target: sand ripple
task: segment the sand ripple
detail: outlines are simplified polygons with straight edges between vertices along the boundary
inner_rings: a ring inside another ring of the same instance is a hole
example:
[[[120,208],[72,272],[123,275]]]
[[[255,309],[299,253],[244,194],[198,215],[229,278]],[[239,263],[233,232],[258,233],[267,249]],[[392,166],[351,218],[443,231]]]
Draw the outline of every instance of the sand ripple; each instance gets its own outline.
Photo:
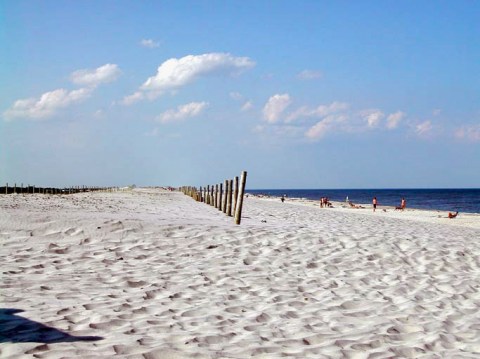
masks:
[[[33,195],[2,197],[0,228],[2,275],[0,297],[3,307],[25,310],[17,316],[56,329],[45,342],[30,342],[34,327],[25,327],[27,340],[20,340],[13,320],[1,327],[0,358],[122,357],[129,358],[370,358],[472,358],[480,355],[480,326],[477,319],[480,302],[479,230],[351,213],[324,211],[317,208],[249,199],[245,203],[245,219],[241,226],[236,226],[219,211],[178,194],[149,190],[138,190],[134,192],[104,194],[90,193],[62,197]],[[72,339],[64,342],[58,332],[67,333]],[[92,341],[79,340],[88,336],[104,338]]]

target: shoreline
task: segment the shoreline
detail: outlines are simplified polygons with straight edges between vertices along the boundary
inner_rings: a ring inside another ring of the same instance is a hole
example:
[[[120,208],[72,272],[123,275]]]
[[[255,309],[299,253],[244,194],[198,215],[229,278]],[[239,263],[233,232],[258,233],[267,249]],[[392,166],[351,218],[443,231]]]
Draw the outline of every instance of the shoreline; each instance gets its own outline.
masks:
[[[316,201],[323,197],[327,197],[332,200],[341,203],[349,199],[356,204],[371,204],[373,197],[377,197],[379,204],[384,205],[384,208],[400,206],[402,197],[407,200],[407,207],[422,210],[443,211],[455,213],[457,211],[464,213],[480,214],[480,188],[466,189],[461,188],[459,189],[449,188],[451,189],[294,189],[280,190],[276,189],[264,190],[248,190],[245,192],[254,195],[280,197],[283,195],[293,198]]]
[[[312,207],[316,207],[321,210],[327,210],[345,212],[355,212],[366,215],[373,215],[399,219],[404,219],[428,223],[445,224],[473,228],[480,228],[480,213],[460,212],[456,218],[448,218],[448,211],[433,209],[421,209],[408,207],[403,210],[395,210],[395,206],[383,206],[380,204],[374,213],[372,204],[368,204],[354,203],[364,208],[353,208],[347,202],[330,201],[334,207],[321,208],[318,201],[311,200],[303,198],[285,197],[285,204],[292,204]],[[281,203],[281,197],[273,196],[267,196],[254,194],[246,192],[249,197],[261,200],[279,202]]]

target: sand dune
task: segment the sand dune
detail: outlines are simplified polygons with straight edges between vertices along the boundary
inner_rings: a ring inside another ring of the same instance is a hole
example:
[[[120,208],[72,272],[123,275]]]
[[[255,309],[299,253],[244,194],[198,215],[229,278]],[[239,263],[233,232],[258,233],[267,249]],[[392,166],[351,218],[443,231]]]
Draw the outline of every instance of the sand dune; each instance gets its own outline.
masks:
[[[67,196],[31,195],[0,196],[0,258],[2,262],[0,352],[1,358],[92,358],[96,357],[149,358],[413,358],[471,358],[480,356],[480,326],[478,320],[480,301],[479,216],[460,216],[453,221],[428,211],[376,212],[346,208],[321,209],[313,203],[289,200],[285,203],[248,197],[244,204],[244,218],[240,226],[214,208],[194,201],[182,194],[150,189],[138,189],[133,191],[110,193],[83,193]]]

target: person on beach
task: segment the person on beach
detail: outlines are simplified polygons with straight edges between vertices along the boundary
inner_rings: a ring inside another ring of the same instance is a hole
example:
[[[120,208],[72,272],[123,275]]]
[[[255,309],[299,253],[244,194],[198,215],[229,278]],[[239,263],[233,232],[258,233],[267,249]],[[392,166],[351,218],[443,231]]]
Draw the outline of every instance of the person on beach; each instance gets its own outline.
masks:
[[[377,199],[378,198],[374,197],[372,202],[373,204],[373,209],[374,213],[376,211],[377,203]]]
[[[396,207],[395,206],[395,210],[399,210],[403,211],[406,207],[406,202],[405,198],[402,198],[401,203],[401,205]]]
[[[325,197],[321,197],[320,202],[320,207],[323,208],[324,198]]]
[[[282,204],[285,200],[285,198],[282,194],[281,199]]]
[[[453,219],[451,218],[456,218],[458,214],[458,210],[456,213],[453,213],[449,212],[448,217],[448,218]]]

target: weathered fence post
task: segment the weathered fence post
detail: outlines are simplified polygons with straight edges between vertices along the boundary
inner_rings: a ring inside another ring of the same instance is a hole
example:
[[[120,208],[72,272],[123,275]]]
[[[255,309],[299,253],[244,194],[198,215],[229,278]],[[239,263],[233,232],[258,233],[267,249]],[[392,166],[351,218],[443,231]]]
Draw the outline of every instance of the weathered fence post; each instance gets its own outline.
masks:
[[[218,207],[219,211],[222,211],[222,206],[223,190],[223,185],[221,182],[219,185],[219,200]]]
[[[235,176],[234,181],[233,199],[234,203],[233,204],[233,213],[237,212],[236,211],[237,202],[238,196],[239,178],[238,176]]]
[[[216,184],[215,187],[215,208],[218,208],[218,184]]]
[[[226,179],[224,182],[224,194],[222,200],[222,209],[223,213],[226,213],[227,198],[228,186],[228,182]]]
[[[239,225],[241,221],[241,216],[243,203],[243,199],[246,181],[247,173],[246,171],[243,171],[241,175],[240,185],[238,193],[237,203],[235,213],[235,224]]]
[[[227,209],[226,211],[227,215],[231,217],[232,215],[232,190],[233,180],[228,180],[227,193]]]

